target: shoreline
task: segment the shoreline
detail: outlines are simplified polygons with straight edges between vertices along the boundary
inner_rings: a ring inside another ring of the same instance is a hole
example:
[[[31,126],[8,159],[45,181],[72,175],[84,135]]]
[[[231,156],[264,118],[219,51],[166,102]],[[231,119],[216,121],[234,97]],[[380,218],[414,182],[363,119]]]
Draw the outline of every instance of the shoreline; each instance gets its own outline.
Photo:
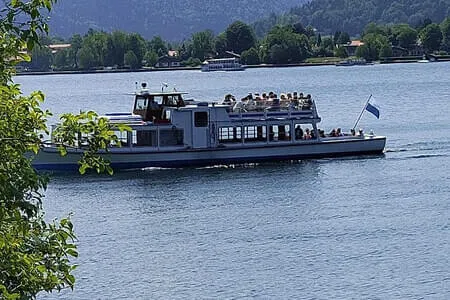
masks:
[[[163,68],[152,68],[130,69],[110,69],[88,70],[79,70],[57,71],[26,71],[18,72],[13,76],[42,75],[61,75],[84,74],[95,74],[118,73],[152,72],[171,71],[201,70],[200,66],[195,67],[185,67]],[[268,64],[250,65],[246,65],[246,68],[250,69],[255,68],[278,68],[301,67],[308,67],[329,66],[336,65],[335,61],[330,62],[303,63],[287,64]],[[420,63],[419,59],[394,59],[390,60],[383,60],[375,62],[375,64],[389,64],[412,63]],[[434,63],[439,62],[446,62],[450,61],[450,58],[444,58],[434,61],[429,61]]]

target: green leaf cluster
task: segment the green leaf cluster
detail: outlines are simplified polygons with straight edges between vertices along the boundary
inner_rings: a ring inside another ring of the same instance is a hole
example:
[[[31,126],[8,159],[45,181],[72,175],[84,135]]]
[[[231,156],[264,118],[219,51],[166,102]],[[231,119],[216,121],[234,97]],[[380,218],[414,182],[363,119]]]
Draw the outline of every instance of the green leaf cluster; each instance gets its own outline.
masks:
[[[100,152],[108,153],[110,145],[115,145],[120,146],[121,144],[119,139],[115,133],[115,130],[124,131],[132,129],[124,124],[112,125],[105,117],[99,117],[93,110],[75,115],[71,114],[65,114],[61,116],[61,123],[57,125],[53,132],[53,141],[59,145],[60,153],[64,156],[67,154],[68,148],[80,148],[84,150],[82,157],[79,162],[79,172],[83,174],[90,169],[96,170],[99,173],[107,172],[112,175],[113,170],[109,165],[108,160],[103,156],[99,155]]]
[[[14,67],[19,61],[27,60],[28,56],[22,51],[36,49],[39,34],[47,33],[48,27],[41,13],[42,10],[50,11],[56,0],[36,0],[28,1],[12,0],[5,2],[5,8],[0,11],[0,299],[33,299],[42,291],[50,292],[67,288],[73,288],[75,281],[73,274],[75,266],[70,259],[78,256],[72,222],[67,218],[47,223],[44,218],[42,203],[49,178],[36,172],[32,165],[32,158],[40,149],[44,135],[49,134],[46,122],[51,113],[39,107],[44,100],[43,92],[33,92],[29,97],[22,94],[19,85],[13,83]],[[79,133],[90,136],[79,141],[86,144],[86,155],[80,163],[82,172],[89,168],[112,173],[107,160],[99,156],[99,150],[106,149],[110,142],[118,142],[107,119],[99,118],[92,112],[75,115],[64,115],[63,129],[60,133],[64,142],[70,141]]]

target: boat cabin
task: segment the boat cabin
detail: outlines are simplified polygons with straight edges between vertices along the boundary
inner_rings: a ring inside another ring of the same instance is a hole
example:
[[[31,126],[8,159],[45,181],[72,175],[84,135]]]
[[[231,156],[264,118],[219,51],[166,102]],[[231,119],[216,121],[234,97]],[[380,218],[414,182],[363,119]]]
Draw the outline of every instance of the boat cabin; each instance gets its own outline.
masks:
[[[133,110],[133,114],[142,116],[143,121],[157,122],[167,120],[164,111],[165,108],[170,107],[177,108],[186,106],[182,96],[182,95],[186,93],[176,92],[177,91],[171,92],[151,93],[144,89],[136,94]]]

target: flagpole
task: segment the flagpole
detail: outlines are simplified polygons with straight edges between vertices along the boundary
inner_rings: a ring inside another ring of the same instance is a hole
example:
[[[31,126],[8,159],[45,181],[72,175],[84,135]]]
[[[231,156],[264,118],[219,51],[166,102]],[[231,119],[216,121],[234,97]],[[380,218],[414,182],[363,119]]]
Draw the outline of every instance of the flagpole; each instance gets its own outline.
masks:
[[[367,100],[364,106],[363,107],[363,108],[354,126],[353,125],[353,129],[354,131],[357,126],[367,106],[367,105],[372,97],[372,93]]]

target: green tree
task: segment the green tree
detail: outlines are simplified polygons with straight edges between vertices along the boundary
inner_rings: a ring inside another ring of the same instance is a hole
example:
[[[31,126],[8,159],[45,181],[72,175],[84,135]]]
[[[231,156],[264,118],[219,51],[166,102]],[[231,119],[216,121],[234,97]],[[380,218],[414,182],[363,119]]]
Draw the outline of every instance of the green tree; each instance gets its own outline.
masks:
[[[89,67],[100,67],[105,66],[105,59],[107,51],[107,37],[108,35],[104,32],[100,32],[92,30],[89,30],[87,35],[84,37],[81,49],[78,52],[78,56],[80,67],[85,69]],[[90,58],[87,60],[80,61],[82,58]]]
[[[0,14],[0,89],[0,172],[0,299],[34,299],[39,292],[57,290],[67,287],[73,287],[74,279],[72,272],[75,267],[70,263],[69,258],[77,255],[76,248],[73,242],[75,238],[70,220],[66,219],[49,224],[44,221],[42,210],[42,190],[46,189],[47,179],[35,172],[26,153],[39,150],[40,138],[38,133],[46,130],[45,120],[49,113],[40,109],[39,105],[44,97],[42,93],[36,92],[27,97],[22,95],[18,85],[14,84],[11,77],[14,73],[14,65],[27,56],[20,52],[25,46],[31,51],[38,41],[37,33],[49,30],[39,10],[46,8],[49,12],[54,1],[36,1],[25,3],[12,0]],[[14,22],[16,16],[22,20],[18,23]],[[19,58],[18,60],[11,60],[11,56]]]
[[[382,26],[377,25],[377,24],[372,22],[372,23],[367,24],[363,32],[363,36],[370,34],[375,34],[387,36],[386,28]]]
[[[345,47],[340,46],[342,47],[337,47],[335,52],[335,56],[340,58],[344,58],[348,57],[348,54],[345,48]]]
[[[66,68],[69,64],[68,55],[69,57],[69,51],[65,49],[58,51],[54,56],[53,60],[53,64],[56,68],[60,69],[62,68]]]
[[[202,61],[206,58],[212,56],[214,52],[213,49],[214,36],[213,32],[209,30],[205,30],[205,31],[194,33],[192,36],[192,51],[191,55],[193,58],[197,58]]]
[[[305,34],[306,36],[306,32],[305,28],[301,22],[297,22],[292,25],[293,27],[293,31],[298,34]]]
[[[351,41],[349,34],[346,32],[341,32],[337,40],[337,44],[343,45],[341,44],[346,44]]]
[[[126,48],[127,52],[132,51],[135,55],[137,59],[137,63],[136,68],[142,67],[142,63],[144,55],[146,51],[146,45],[145,41],[142,37],[141,35],[134,33],[130,34],[127,38],[127,46]]]
[[[322,37],[320,33],[319,33],[317,37],[316,44],[319,48],[322,44]]]
[[[107,52],[105,59],[105,64],[108,66],[123,66],[124,62],[124,57],[127,47],[127,36],[124,32],[118,31],[114,31],[113,33],[107,36],[106,45]]]
[[[256,48],[253,47],[249,49],[242,52],[241,57],[241,61],[243,64],[252,65],[256,65],[260,63],[260,60],[258,52]]]
[[[32,50],[31,57],[31,61],[29,64],[29,68],[40,71],[47,71],[49,70],[52,63],[52,54],[50,49],[46,46],[39,46],[41,45],[34,47]]]
[[[130,66],[131,69],[136,69],[140,67],[141,65],[141,64],[138,59],[138,58],[135,53],[131,50],[129,50],[125,53],[124,58],[124,63],[126,66]]]
[[[221,57],[223,57],[228,49],[227,42],[226,34],[223,32],[216,36],[214,43],[214,48],[216,52],[216,56]]]
[[[75,279],[72,273],[75,268],[70,259],[77,256],[73,226],[70,220],[66,218],[49,223],[45,221],[42,206],[42,198],[48,182],[48,178],[36,172],[32,166],[33,153],[37,153],[41,144],[41,133],[48,132],[46,121],[51,112],[40,109],[40,105],[44,98],[42,92],[34,92],[29,96],[22,95],[19,85],[13,83],[14,66],[22,60],[30,60],[22,51],[25,47],[31,52],[38,41],[38,32],[48,33],[48,28],[45,19],[41,14],[42,9],[51,10],[54,0],[34,0],[25,2],[19,1],[5,2],[5,7],[0,13],[0,191],[0,299],[35,299],[37,294],[44,291],[48,292],[74,286]],[[61,141],[70,143],[80,132],[87,136],[89,148],[80,162],[80,172],[92,167],[98,170],[111,171],[106,162],[97,156],[99,149],[105,149],[109,142],[119,140],[111,132],[111,126],[106,119],[99,118],[93,113],[65,116],[59,129]],[[61,150],[64,155],[65,144],[61,144]]]
[[[148,49],[153,51],[158,54],[159,57],[163,56],[167,54],[168,50],[167,46],[160,36],[155,36],[148,44]]]
[[[194,58],[190,57],[189,59],[184,62],[184,65],[188,66],[192,66],[192,67],[201,65],[202,61],[200,59],[196,58]]]
[[[82,41],[82,37],[78,34],[74,34],[70,40],[71,48],[70,46],[68,57],[70,64],[73,67],[78,68],[78,51],[81,49],[83,40]]]
[[[377,60],[382,56],[390,56],[388,48],[390,49],[390,43],[388,39],[385,35],[373,33],[369,33],[363,37],[364,45],[359,47],[356,52],[357,57],[362,57],[369,61],[373,61]]]
[[[404,48],[409,49],[413,48],[416,44],[418,35],[416,30],[412,28],[407,24],[400,24],[392,26],[392,43],[399,46]]]
[[[256,39],[255,34],[252,28],[248,25],[240,21],[237,21],[228,26],[225,32],[228,50],[232,51],[239,54],[248,49],[256,45]]]
[[[95,67],[98,66],[98,61],[95,56],[93,52],[91,51],[89,47],[83,47],[78,51],[77,55],[77,59],[79,68],[87,70]]]
[[[295,33],[291,26],[276,26],[271,30],[262,43],[261,54],[262,60],[267,63],[283,64],[292,63],[297,63],[302,61],[307,57],[310,50],[309,46],[308,39],[305,35]]]
[[[443,37],[442,41],[443,49],[447,50],[445,51],[450,51],[450,17],[447,17],[440,25]]]
[[[427,51],[434,51],[439,50],[442,40],[443,35],[440,28],[438,24],[433,23],[428,25],[425,28],[420,31],[420,37],[422,44]]]
[[[157,53],[151,50],[148,50],[144,56],[144,59],[146,66],[150,67],[154,67],[158,60],[158,56]]]

